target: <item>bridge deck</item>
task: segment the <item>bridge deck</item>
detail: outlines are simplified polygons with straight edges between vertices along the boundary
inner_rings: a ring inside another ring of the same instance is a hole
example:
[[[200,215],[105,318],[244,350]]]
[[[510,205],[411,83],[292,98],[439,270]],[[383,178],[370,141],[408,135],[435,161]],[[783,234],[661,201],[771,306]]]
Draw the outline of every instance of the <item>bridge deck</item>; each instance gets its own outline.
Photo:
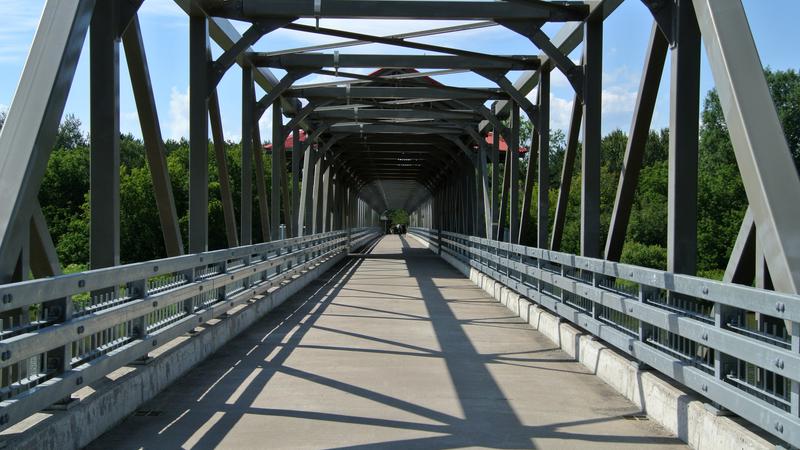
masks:
[[[92,444],[92,448],[259,447],[442,447],[478,446],[512,448],[601,448],[682,447],[681,443],[650,422],[623,418],[637,412],[636,408],[539,334],[410,237],[387,236],[364,257],[355,256],[308,287],[142,408],[155,411],[149,415],[134,415]]]

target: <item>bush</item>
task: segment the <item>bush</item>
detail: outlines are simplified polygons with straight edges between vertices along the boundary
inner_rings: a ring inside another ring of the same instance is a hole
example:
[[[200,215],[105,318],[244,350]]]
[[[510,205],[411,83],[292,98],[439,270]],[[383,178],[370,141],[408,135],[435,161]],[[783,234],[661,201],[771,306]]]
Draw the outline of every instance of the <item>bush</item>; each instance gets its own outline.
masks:
[[[636,242],[627,242],[624,247],[621,257],[621,262],[629,264],[662,270],[666,270],[667,260],[667,252],[665,248],[657,245],[647,245]]]

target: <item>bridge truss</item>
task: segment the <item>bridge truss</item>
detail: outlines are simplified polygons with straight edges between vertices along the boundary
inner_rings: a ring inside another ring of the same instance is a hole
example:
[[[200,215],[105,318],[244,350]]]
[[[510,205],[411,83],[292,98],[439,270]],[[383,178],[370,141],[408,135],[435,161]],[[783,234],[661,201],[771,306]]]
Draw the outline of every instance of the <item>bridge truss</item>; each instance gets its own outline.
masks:
[[[189,20],[190,112],[190,163],[188,249],[181,235],[137,11],[143,0],[48,0],[0,139],[0,284],[4,322],[0,346],[3,396],[0,427],[5,427],[58,400],[89,381],[82,373],[101,376],[133,358],[98,365],[123,346],[154,341],[152,324],[178,316],[141,309],[152,296],[172,292],[167,306],[192,315],[257,282],[218,286],[213,302],[190,291],[209,276],[239,276],[258,259],[261,282],[320,256],[320,246],[337,253],[378,223],[379,212],[398,207],[413,211],[412,221],[432,243],[501,276],[500,264],[536,256],[536,271],[558,263],[546,256],[560,249],[574,164],[580,157],[580,262],[612,264],[620,258],[666,57],[670,58],[668,269],[662,276],[687,277],[703,294],[668,283],[645,284],[646,269],[636,268],[629,280],[666,292],[655,309],[670,316],[647,333],[637,329],[635,338],[671,356],[676,364],[705,364],[708,378],[727,389],[699,391],[785,441],[800,446],[800,221],[800,181],[768,89],[744,10],[739,0],[642,0],[652,13],[653,23],[608,234],[600,235],[601,120],[604,21],[623,0],[584,1],[304,0],[176,0]],[[37,196],[87,32],[90,46],[91,166],[91,272],[63,278]],[[700,104],[700,62],[704,44],[750,205],[721,285],[695,278],[697,255],[698,120]],[[192,253],[192,260],[170,260],[168,281],[112,268],[119,265],[120,218],[119,49],[125,51],[166,248],[170,258]],[[227,166],[217,84],[235,65],[241,70],[242,144],[241,208],[236,218]],[[555,215],[549,220],[550,80],[552,71],[562,71],[575,93]],[[531,55],[485,53],[421,43],[414,38],[501,26],[531,40]],[[383,37],[297,22],[307,18],[465,20],[469,23]],[[219,174],[227,240],[239,253],[225,257],[208,252],[208,141],[210,130]],[[337,43],[269,52],[254,52],[255,42],[280,28],[341,38]],[[259,120],[271,105],[273,117],[271,187],[267,190]],[[530,118],[534,127],[527,171],[520,180],[520,110]],[[482,87],[449,86],[433,80],[434,76],[466,72],[477,74],[486,82]],[[375,43],[418,51],[412,54],[357,54],[335,50]],[[255,172],[261,234],[271,245],[253,242],[252,177]],[[683,332],[680,320],[699,320],[720,343],[709,342],[708,333]],[[781,332],[736,325],[749,313]],[[559,265],[559,277],[583,279],[584,267]],[[73,311],[76,297],[87,294],[98,307],[91,311]],[[86,350],[76,334],[88,333],[90,320],[92,333],[111,333],[115,338],[91,339]],[[334,75],[338,81],[303,85],[301,80],[311,74]],[[756,377],[737,379],[729,376],[742,362]],[[614,274],[594,268],[590,275],[592,287]],[[633,312],[616,309],[616,321],[645,320]],[[541,28],[554,21],[564,25],[552,39]],[[581,45],[583,55],[578,63],[568,56]],[[734,351],[729,344],[739,339],[751,343]],[[230,20],[249,23],[241,35]],[[211,39],[223,50],[212,59]],[[123,314],[109,306],[140,309]],[[532,219],[527,212],[534,201],[538,211]],[[517,70],[523,74],[513,82],[508,76]],[[756,285],[750,291],[732,284]],[[535,240],[523,242],[533,228]],[[537,101],[527,98],[536,87]],[[256,85],[267,93],[257,98]]]

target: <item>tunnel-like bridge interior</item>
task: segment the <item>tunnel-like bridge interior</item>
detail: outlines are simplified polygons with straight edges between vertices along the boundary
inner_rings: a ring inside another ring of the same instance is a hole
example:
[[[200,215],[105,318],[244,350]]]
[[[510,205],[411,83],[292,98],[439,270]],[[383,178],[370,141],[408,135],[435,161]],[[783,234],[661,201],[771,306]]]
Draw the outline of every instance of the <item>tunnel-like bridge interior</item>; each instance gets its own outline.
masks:
[[[46,4],[0,138],[0,441],[13,447],[304,447],[628,447],[690,445],[699,448],[800,444],[800,182],[740,0],[642,0],[653,21],[610,217],[601,216],[601,187],[604,23],[623,0],[378,0],[175,0],[188,18],[189,106],[187,221],[179,220],[138,12],[143,0],[49,0]],[[89,270],[64,275],[38,195],[84,42],[88,42],[90,70]],[[722,280],[698,277],[698,129],[701,52],[706,52],[748,206]],[[120,51],[125,53],[167,258],[120,265]],[[666,271],[620,263],[662,76],[670,56]],[[574,93],[560,174],[551,174],[551,74],[560,73]],[[434,44],[424,38],[471,32],[477,39],[491,26],[524,38],[531,52],[519,55]],[[327,19],[443,21],[441,27],[386,35],[360,33],[326,24]],[[230,174],[220,102],[241,104],[241,174]],[[258,42],[278,30],[317,34],[335,41],[308,47],[257,51]],[[573,178],[577,178],[579,252],[561,252]],[[226,248],[209,249],[210,204],[221,205]],[[387,210],[409,211],[409,233],[384,237]],[[232,73],[241,74],[241,96],[220,96],[220,81]],[[258,121],[271,109],[271,144],[264,145]],[[393,52],[359,51],[372,43]],[[532,128],[523,140],[525,115]],[[560,180],[551,199],[551,179]]]

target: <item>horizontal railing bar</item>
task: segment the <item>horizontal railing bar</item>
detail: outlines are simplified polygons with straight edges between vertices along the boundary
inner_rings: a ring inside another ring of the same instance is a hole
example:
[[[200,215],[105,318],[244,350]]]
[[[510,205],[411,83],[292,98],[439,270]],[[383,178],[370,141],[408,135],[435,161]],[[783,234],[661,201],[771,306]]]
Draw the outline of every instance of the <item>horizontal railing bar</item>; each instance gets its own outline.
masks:
[[[640,298],[645,290],[666,291],[738,309],[796,321],[800,297],[650,269],[588,258],[442,231],[442,252],[489,276],[533,302],[578,326],[612,346],[661,372],[794,446],[800,444],[800,418],[790,411],[792,404],[787,395],[800,377],[800,355],[783,347],[718,324],[690,316],[690,311],[676,312]],[[735,384],[726,374],[713,374],[714,362],[707,359],[711,352],[719,352],[736,364],[750,363],[752,368],[780,376],[782,388],[767,388],[740,378]],[[660,341],[647,342],[647,336],[639,335],[608,318],[597,315],[597,307],[604,307],[653,328],[656,333],[663,331],[692,345],[660,348]],[[637,284],[637,294],[630,294],[599,284],[597,276],[627,281]],[[587,312],[569,303],[566,294],[586,299],[594,308]],[[410,232],[433,244],[433,234],[427,229],[409,228]],[[577,270],[592,273],[591,277],[569,276],[564,272]],[[555,297],[545,291],[543,285],[549,285],[563,294]],[[782,305],[783,311],[773,310],[764,301]],[[543,269],[543,264],[554,264],[555,271]],[[706,357],[696,352],[705,347]],[[528,277],[536,282],[536,287],[526,281]],[[523,258],[532,258],[531,264],[526,263]]]

